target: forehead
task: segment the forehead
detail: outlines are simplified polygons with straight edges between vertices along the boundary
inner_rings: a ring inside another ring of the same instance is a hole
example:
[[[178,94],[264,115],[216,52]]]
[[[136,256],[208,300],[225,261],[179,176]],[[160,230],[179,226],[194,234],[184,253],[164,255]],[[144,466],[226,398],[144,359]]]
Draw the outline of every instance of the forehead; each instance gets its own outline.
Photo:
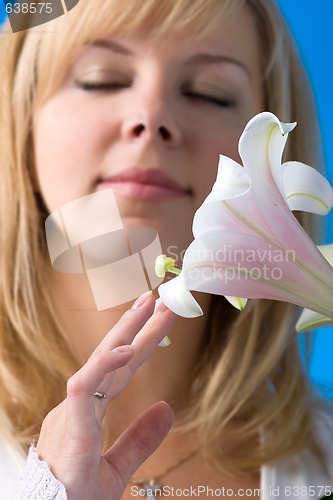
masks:
[[[158,36],[177,30],[183,31],[187,29],[201,33],[209,32],[220,26],[223,19],[227,19],[236,11],[241,9],[248,2],[244,0],[141,0],[139,7],[137,0],[93,0],[80,0],[80,4],[70,16],[66,16],[66,23],[70,26],[75,18],[77,29],[77,35],[89,32],[96,34],[96,31],[100,33],[111,32],[113,36],[128,35],[138,30],[142,29],[151,36]],[[62,18],[62,25],[65,18]]]
[[[62,81],[69,66],[73,63],[84,47],[93,43],[97,40],[113,37],[124,38],[143,35],[150,40],[152,47],[164,41],[176,40],[180,38],[203,48],[209,43],[231,52],[243,52],[244,59],[253,58],[257,50],[255,22],[246,0],[141,0],[139,9],[137,0],[80,0],[79,4],[67,14],[55,20],[52,33],[44,36],[39,48],[37,65],[39,69],[39,82],[38,95],[50,94]]]

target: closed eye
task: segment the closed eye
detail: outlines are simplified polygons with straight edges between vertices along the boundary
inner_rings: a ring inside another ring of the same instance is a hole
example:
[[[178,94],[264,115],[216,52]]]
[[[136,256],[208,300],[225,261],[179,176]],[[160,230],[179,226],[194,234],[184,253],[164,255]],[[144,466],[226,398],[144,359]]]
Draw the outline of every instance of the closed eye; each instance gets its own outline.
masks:
[[[201,101],[218,106],[226,108],[230,108],[235,106],[235,101],[229,98],[219,98],[214,96],[192,92],[187,92],[183,94],[191,99]]]
[[[90,81],[75,81],[75,85],[81,89],[87,91],[113,92],[118,91],[124,88],[128,87],[128,84],[116,82],[101,81],[99,82],[95,81],[88,82]]]

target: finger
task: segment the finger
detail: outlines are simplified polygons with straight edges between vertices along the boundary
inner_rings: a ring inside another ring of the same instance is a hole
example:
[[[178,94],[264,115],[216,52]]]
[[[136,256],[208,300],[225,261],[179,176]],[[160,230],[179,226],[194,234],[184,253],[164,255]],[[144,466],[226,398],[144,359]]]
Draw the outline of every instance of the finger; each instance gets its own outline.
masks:
[[[160,402],[150,407],[146,412],[133,422],[129,428],[120,436],[116,442],[106,453],[104,457],[110,465],[113,473],[118,480],[120,490],[123,491],[131,478],[140,465],[157,449],[170,430],[174,420],[174,415],[172,410],[168,404],[164,402]]]
[[[118,346],[131,344],[134,338],[144,325],[152,314],[155,306],[155,299],[152,292],[147,292],[140,296],[130,309],[125,312],[114,327],[109,331],[93,353],[92,356],[98,352],[105,349],[112,349]]]
[[[106,375],[122,367],[128,363],[133,355],[133,346],[123,346],[110,350],[104,350],[89,359],[85,365],[68,380],[67,387],[66,413],[68,425],[68,429],[73,435],[74,439],[86,432],[91,434],[95,427],[96,431],[101,424],[101,420],[96,422],[95,407],[96,403],[102,403],[93,395],[96,390],[100,392],[109,391],[107,387],[103,388],[102,383]],[[75,425],[70,425],[70,422],[75,422]]]
[[[129,364],[128,367],[134,371],[142,364],[169,332],[174,323],[178,317],[162,303],[160,303],[157,309],[148,321],[133,340],[132,344],[135,348],[134,355]]]
[[[122,344],[122,342],[130,343],[152,313],[153,313],[156,302],[151,292],[146,292],[137,299],[130,310],[125,313],[118,322],[108,333],[94,351],[91,356],[91,358],[106,350],[111,350]],[[105,376],[102,383],[102,387],[96,388],[93,390],[102,393],[106,393],[108,389],[111,385],[115,374],[111,372]],[[96,416],[99,422],[103,418],[106,410],[107,400],[101,400],[99,405],[95,406],[96,410]]]
[[[114,399],[125,389],[136,371],[145,361],[158,345],[162,338],[166,336],[177,317],[175,314],[170,311],[163,303],[160,308],[152,316],[136,336],[132,343],[134,350],[134,355],[127,365],[118,370],[114,377],[109,393],[110,398]]]

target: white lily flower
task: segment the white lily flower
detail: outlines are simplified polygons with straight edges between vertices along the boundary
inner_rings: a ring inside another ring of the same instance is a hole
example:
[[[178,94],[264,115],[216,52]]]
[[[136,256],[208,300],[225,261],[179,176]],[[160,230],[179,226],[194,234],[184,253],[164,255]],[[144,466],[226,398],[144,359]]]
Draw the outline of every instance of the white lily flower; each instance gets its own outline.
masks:
[[[327,180],[312,167],[298,162],[280,163],[288,134],[297,124],[282,124],[274,114],[266,112],[256,116],[247,124],[239,142],[239,152],[243,162],[243,166],[224,156],[220,157],[217,179],[211,192],[196,213],[193,222],[194,240],[185,252],[182,271],[177,277],[159,286],[160,297],[168,307],[181,316],[194,317],[202,314],[201,309],[189,291],[198,291],[225,296],[233,304],[243,308],[247,298],[265,298],[291,302],[329,317],[333,317],[333,269],[292,214],[291,210],[302,210],[325,215],[333,205],[333,191]]]

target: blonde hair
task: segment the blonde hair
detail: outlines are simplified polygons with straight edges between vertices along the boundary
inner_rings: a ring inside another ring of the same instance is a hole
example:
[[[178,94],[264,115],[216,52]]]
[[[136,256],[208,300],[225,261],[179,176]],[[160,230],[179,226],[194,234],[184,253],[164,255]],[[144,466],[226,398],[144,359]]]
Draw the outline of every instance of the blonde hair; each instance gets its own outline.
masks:
[[[318,165],[320,161],[315,153],[318,142],[314,136],[314,110],[306,78],[285,24],[273,0],[142,0],[139,10],[137,0],[80,0],[79,4],[65,16],[34,30],[3,36],[0,48],[2,73],[0,113],[1,121],[0,152],[2,175],[0,203],[0,242],[1,246],[0,267],[0,310],[2,321],[0,332],[0,398],[4,411],[11,422],[18,443],[26,448],[38,430],[47,412],[64,398],[67,378],[78,369],[78,363],[55,316],[48,289],[42,214],[34,189],[34,163],[32,149],[32,118],[35,106],[50,96],[62,82],[69,66],[83,46],[106,36],[126,35],[143,29],[153,38],[177,31],[195,34],[199,37],[219,28],[235,8],[248,5],[254,16],[260,41],[267,109],[275,113],[282,121],[298,121],[298,127],[289,142],[288,158]],[[311,443],[310,418],[313,397],[300,363],[295,330],[295,308],[287,304],[267,301],[252,301],[241,315],[230,310],[222,297],[214,297],[204,340],[204,355],[191,388],[194,402],[187,412],[183,427],[197,432],[203,446],[224,470],[242,472],[257,469],[261,465],[292,453]],[[222,446],[212,446],[227,426],[231,428],[230,435],[245,443],[255,440],[251,447],[241,446],[226,458]],[[259,428],[268,437],[263,441],[256,440]],[[309,218],[302,215],[302,222],[310,231]],[[239,424],[233,428],[235,417]]]

